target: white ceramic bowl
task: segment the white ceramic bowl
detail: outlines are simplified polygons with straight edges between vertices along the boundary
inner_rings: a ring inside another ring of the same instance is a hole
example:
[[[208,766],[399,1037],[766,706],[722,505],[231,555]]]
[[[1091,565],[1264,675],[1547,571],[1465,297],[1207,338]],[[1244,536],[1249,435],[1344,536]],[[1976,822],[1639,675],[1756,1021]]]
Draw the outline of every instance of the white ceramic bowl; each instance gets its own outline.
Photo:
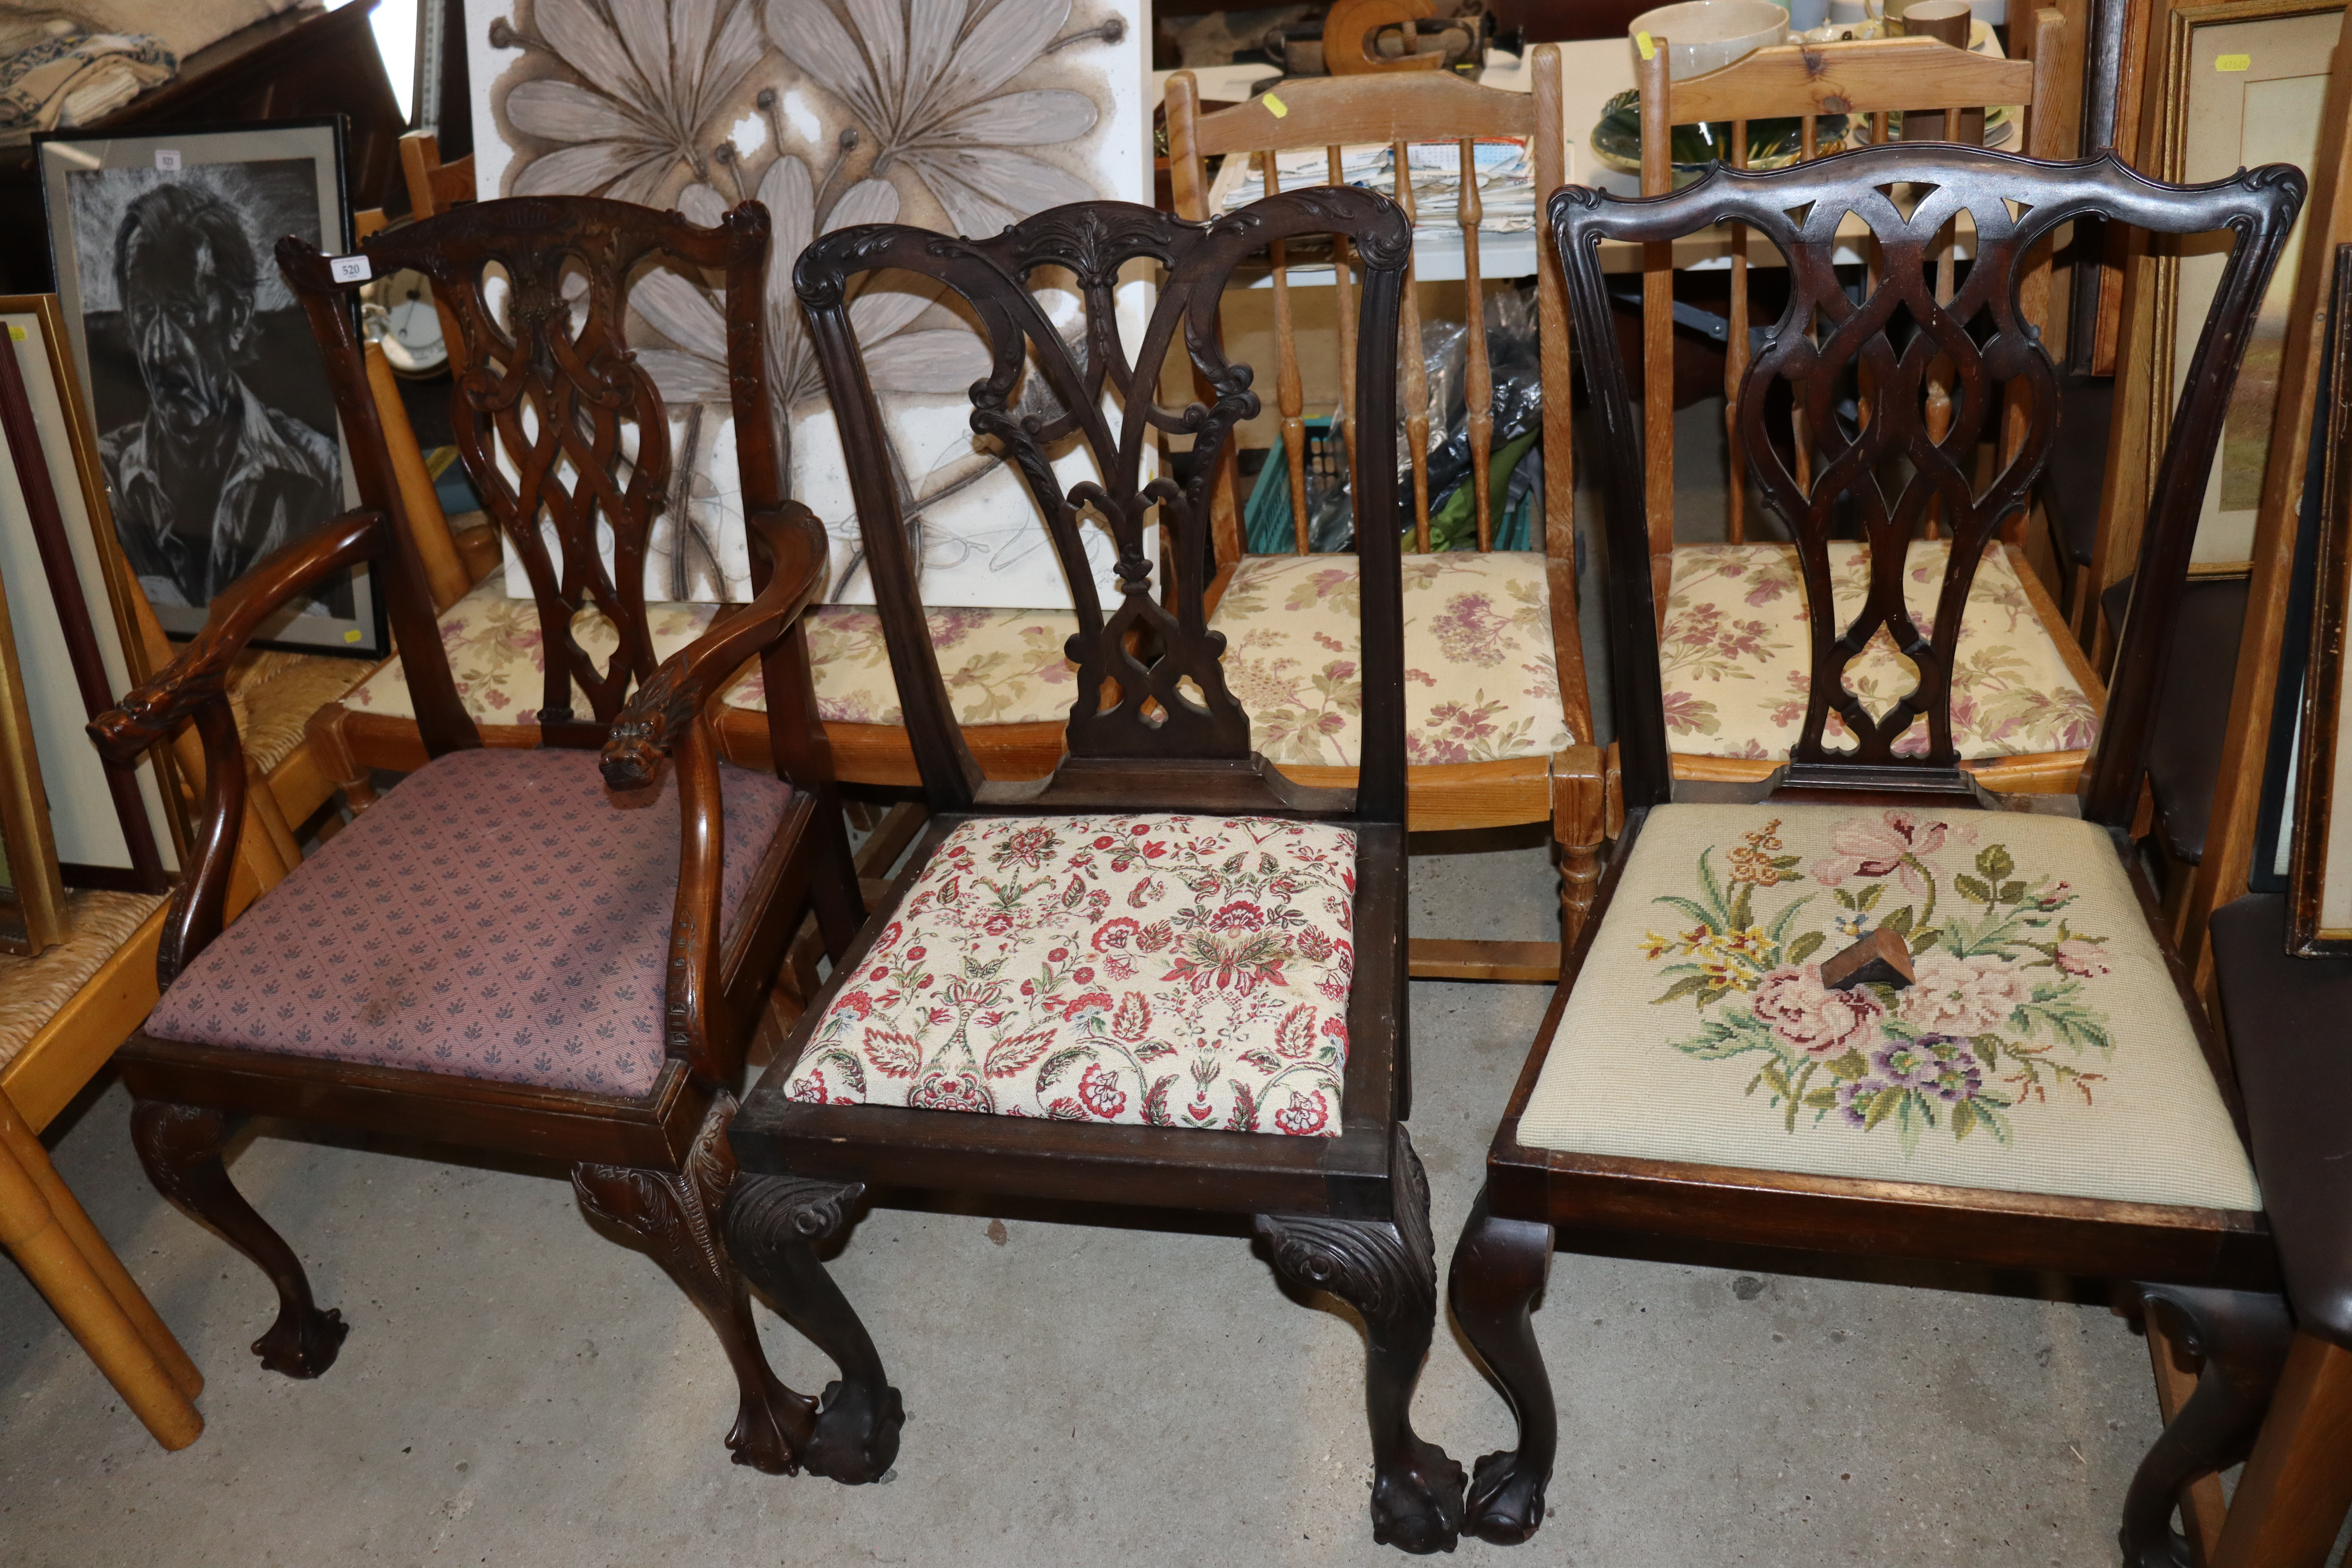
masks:
[[[1629,42],[1638,61],[1638,44],[1632,41],[1642,32],[1667,42],[1669,79],[1680,79],[1720,68],[1761,47],[1782,43],[1788,36],[1790,13],[1771,0],[1685,0],[1638,15],[1629,26]]]

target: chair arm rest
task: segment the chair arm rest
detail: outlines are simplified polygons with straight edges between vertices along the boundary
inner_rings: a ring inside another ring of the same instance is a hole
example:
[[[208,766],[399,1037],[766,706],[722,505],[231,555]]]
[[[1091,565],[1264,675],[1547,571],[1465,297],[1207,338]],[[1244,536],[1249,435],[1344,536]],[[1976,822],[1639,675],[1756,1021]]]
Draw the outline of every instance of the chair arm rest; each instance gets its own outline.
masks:
[[[635,791],[650,785],[680,736],[748,659],[771,648],[805,611],[823,587],[828,544],[822,523],[805,506],[789,501],[778,510],[756,511],[746,520],[750,536],[765,552],[772,569],[769,581],[744,613],[707,633],[665,662],[632,696],[615,719],[600,766],[608,785],[618,791]]]
[[[171,903],[156,954],[159,986],[168,988],[182,969],[219,932],[245,815],[248,766],[226,695],[230,666],[265,620],[320,578],[377,556],[387,535],[383,513],[357,510],[339,515],[308,536],[270,554],[213,602],[205,626],[177,658],[87,727],[101,755],[121,766],[169,736],[183,720],[194,718],[205,763],[205,802],[193,854]]]
[[[353,510],[336,517],[312,533],[270,554],[213,602],[205,627],[169,666],[127,693],[119,705],[86,726],[100,753],[117,765],[126,765],[162,741],[208,700],[226,698],[229,668],[265,620],[320,578],[376,555],[383,536],[383,516],[373,510]]]

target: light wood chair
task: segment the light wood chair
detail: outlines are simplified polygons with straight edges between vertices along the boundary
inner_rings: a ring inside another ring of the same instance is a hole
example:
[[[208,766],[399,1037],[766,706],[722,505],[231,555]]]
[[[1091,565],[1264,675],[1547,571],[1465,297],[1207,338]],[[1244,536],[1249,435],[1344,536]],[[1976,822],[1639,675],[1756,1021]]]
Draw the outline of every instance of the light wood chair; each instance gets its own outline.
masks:
[[[1725,371],[1728,472],[1726,545],[1676,545],[1673,405],[1664,397],[1644,398],[1645,504],[1676,778],[1759,781],[1784,762],[1804,705],[1806,594],[1798,588],[1790,548],[1748,541],[1741,384],[1751,356],[1750,273],[1744,226],[1725,225],[1730,264]],[[1801,162],[1817,155],[1820,117],[1840,115],[1885,142],[1891,112],[1902,112],[1905,141],[1980,139],[1987,106],[2017,105],[2024,115],[2018,143],[2033,158],[2072,157],[2079,123],[2080,37],[2059,10],[2042,8],[2013,32],[2027,50],[2021,59],[1988,58],[1924,37],[1761,49],[1716,72],[1672,82],[1664,39],[1636,69],[1643,96],[1643,194],[1657,196],[1671,188],[1670,125],[1730,121],[1733,168],[1746,165],[1748,121],[1790,117],[1801,121]],[[1954,698],[1964,767],[1995,790],[2063,794],[2077,785],[2105,690],[2026,556],[2026,517],[2005,525],[2000,551],[1976,578]],[[1643,257],[1643,338],[1646,385],[1672,376],[1675,256],[1654,245]],[[1832,403],[1769,416],[1801,477],[1808,472],[1822,423],[1840,417]],[[2051,321],[2051,259],[2047,242],[2021,278],[2021,309],[2037,333]],[[1927,376],[1925,434],[1940,442],[1953,419],[1948,358]],[[2000,458],[2013,454],[2035,416],[2015,391],[1997,429]],[[1952,235],[1939,247],[1937,295],[1948,301],[1957,284]],[[1868,417],[1870,368],[1857,370],[1857,417]],[[1901,686],[1900,663],[1886,658],[1872,675]],[[1938,502],[1925,508],[1923,536],[1937,537]],[[1832,566],[1850,577],[1858,553]],[[1963,454],[1971,470],[1994,453]],[[1858,241],[1874,282],[1871,243]],[[1859,601],[1859,580],[1842,585]]]
[[[185,1447],[204,1426],[193,1403],[204,1379],[61,1180],[37,1135],[105,1066],[159,997],[154,960],[168,911],[161,896],[84,889],[68,896],[68,939],[34,958],[0,955],[0,1240],[156,1440],[168,1450]],[[261,816],[265,791],[251,791],[226,907],[232,919],[293,865]]]
[[[1556,260],[1538,246],[1543,517],[1524,552],[1497,552],[1490,486],[1493,384],[1485,331],[1467,333],[1465,390],[1476,551],[1431,553],[1430,428],[1416,276],[1407,268],[1400,388],[1412,475],[1406,580],[1410,825],[1416,831],[1549,823],[1560,854],[1563,930],[1571,941],[1592,896],[1602,835],[1601,764],[1587,689],[1578,621],[1569,331]],[[1532,55],[1534,91],[1524,94],[1485,89],[1439,72],[1290,80],[1274,96],[1202,115],[1194,77],[1181,70],[1169,79],[1166,100],[1176,213],[1195,220],[1209,217],[1206,158],[1263,156],[1268,195],[1281,188],[1276,153],[1323,147],[1330,183],[1341,183],[1342,148],[1372,144],[1393,149],[1400,205],[1415,208],[1407,147],[1440,142],[1458,148],[1466,321],[1482,322],[1488,285],[1480,279],[1481,215],[1473,163],[1477,140],[1511,137],[1531,142],[1537,191],[1549,191],[1565,177],[1559,52],[1542,45]],[[1243,663],[1283,679],[1237,680],[1258,729],[1259,748],[1303,783],[1350,788],[1356,769],[1330,763],[1302,703],[1285,702],[1274,688],[1316,679],[1344,689],[1325,663],[1345,639],[1315,637],[1323,653],[1281,625],[1327,595],[1349,557],[1309,553],[1305,476],[1307,439],[1302,366],[1293,317],[1292,264],[1277,246],[1271,258],[1276,349],[1275,383],[1294,533],[1290,554],[1251,554],[1240,527],[1230,455],[1214,493],[1213,619]],[[1551,983],[1559,973],[1556,944],[1414,940],[1412,973]],[[1353,407],[1352,263],[1342,244],[1335,259],[1341,409]],[[1468,712],[1507,713],[1496,738],[1449,743],[1448,726]],[[1360,435],[1344,415],[1335,423],[1351,464]]]
[[[203,1422],[192,1401],[204,1386],[201,1375],[59,1177],[46,1151],[4,1093],[0,1093],[0,1240],[156,1441],[168,1450],[186,1447],[203,1432]]]

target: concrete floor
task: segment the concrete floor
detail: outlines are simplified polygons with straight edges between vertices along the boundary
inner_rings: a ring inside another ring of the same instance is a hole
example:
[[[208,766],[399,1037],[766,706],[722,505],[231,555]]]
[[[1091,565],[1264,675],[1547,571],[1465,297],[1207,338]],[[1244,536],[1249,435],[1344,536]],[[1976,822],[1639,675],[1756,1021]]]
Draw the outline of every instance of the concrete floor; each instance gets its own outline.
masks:
[[[893,1481],[862,1489],[730,1467],[719,1444],[733,1389],[709,1331],[650,1261],[590,1230],[560,1173],[262,1132],[233,1162],[238,1182],[301,1253],[320,1296],[352,1324],[339,1364],[314,1384],[264,1373],[244,1347],[268,1322],[272,1299],[260,1274],[152,1193],[130,1152],[120,1086],[90,1095],[50,1135],[61,1170],[208,1376],[204,1438],[176,1456],[157,1450],[16,1271],[0,1272],[0,1561],[18,1564],[476,1563],[1372,1563],[1398,1560],[1369,1539],[1360,1331],[1343,1311],[1295,1305],[1241,1232],[1118,1229],[1065,1215],[876,1210],[856,1227],[835,1274],[865,1313],[909,1410]],[[2104,1308],[2015,1295],[1560,1254],[1538,1322],[1564,1416],[1552,1516],[1534,1543],[1510,1551],[1465,1541],[1460,1559],[1497,1563],[2111,1563],[2123,1487],[2158,1421],[2142,1342]],[[1476,1186],[1485,1144],[1546,1000],[1540,987],[1422,984],[1412,988],[1419,1101],[1412,1127],[1431,1174],[1441,1268]],[[1542,847],[1529,841],[1415,858],[1415,929],[1425,934],[1537,936],[1554,904]],[[1419,1428],[1465,1462],[1510,1439],[1505,1407],[1443,1331],[1415,1406]],[[820,1387],[829,1365],[763,1308],[770,1352],[789,1384]]]

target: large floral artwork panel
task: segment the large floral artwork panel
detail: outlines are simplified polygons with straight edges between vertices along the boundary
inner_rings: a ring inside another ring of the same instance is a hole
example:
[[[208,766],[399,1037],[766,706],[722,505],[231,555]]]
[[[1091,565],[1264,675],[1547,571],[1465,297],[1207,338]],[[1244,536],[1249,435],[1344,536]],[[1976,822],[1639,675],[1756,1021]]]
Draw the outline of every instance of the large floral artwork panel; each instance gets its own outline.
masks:
[[[1353,966],[1355,835],[1325,823],[1176,815],[1003,818],[963,823],[942,844],[814,1030],[789,1082],[794,1100],[1292,1136],[1338,1136]]]
[[[2112,842],[2097,826],[2055,816],[1990,810],[1773,805],[1670,805],[1651,811],[1580,970],[1517,1135],[1531,1147],[1813,1173],[2229,1208],[2259,1206],[2250,1169],[2186,1009]]]
[[[1062,203],[1100,197],[1150,201],[1142,16],[1135,0],[493,0],[469,20],[478,186],[486,195],[595,194],[676,209],[706,225],[745,198],[762,201],[774,221],[775,252],[763,300],[769,376],[790,491],[824,519],[834,540],[828,599],[854,605],[874,601],[838,437],[791,280],[797,256],[816,236],[863,224],[899,222],[978,237]],[[1073,594],[1028,492],[999,452],[972,436],[968,389],[987,372],[987,349],[959,304],[903,274],[867,279],[850,315],[884,412],[888,462],[931,605],[1067,608]],[[751,588],[726,371],[723,279],[658,269],[638,279],[631,294],[631,340],[671,408],[670,438],[678,470],[646,566],[647,597],[663,602],[749,599]],[[1139,341],[1151,297],[1139,279],[1119,290],[1119,330],[1130,347]],[[1076,442],[1054,456],[1064,486],[1099,476]],[[1087,539],[1097,591],[1115,600],[1108,538]],[[1077,331],[1076,293],[1049,290],[1056,329]],[[509,592],[529,591],[510,562]]]

